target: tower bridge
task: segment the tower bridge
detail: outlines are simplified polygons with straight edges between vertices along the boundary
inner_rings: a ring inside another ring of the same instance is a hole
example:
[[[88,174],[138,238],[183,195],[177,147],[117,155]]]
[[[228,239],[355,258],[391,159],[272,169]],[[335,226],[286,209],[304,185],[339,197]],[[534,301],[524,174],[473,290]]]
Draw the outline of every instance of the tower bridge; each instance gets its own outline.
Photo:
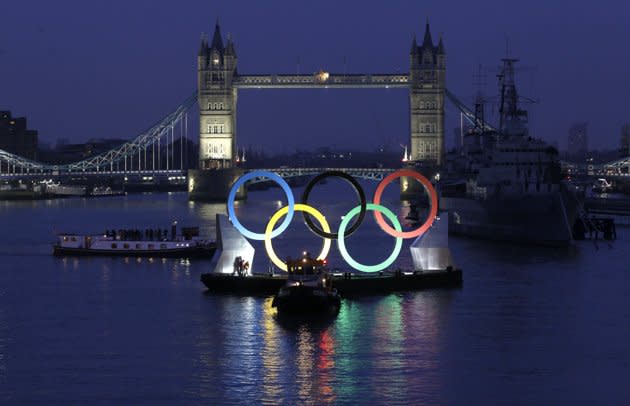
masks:
[[[235,44],[231,37],[223,41],[220,26],[216,24],[211,42],[203,35],[197,59],[198,74],[198,103],[200,112],[199,135],[200,142],[199,169],[229,169],[235,166],[237,155],[236,143],[237,135],[237,105],[238,91],[242,89],[294,89],[301,88],[316,89],[339,88],[409,88],[409,154],[411,160],[436,165],[442,165],[444,154],[444,109],[445,97],[446,53],[442,38],[435,44],[427,21],[422,44],[418,44],[414,35],[409,56],[409,73],[340,74],[321,71],[310,74],[243,74],[237,71],[237,57]]]

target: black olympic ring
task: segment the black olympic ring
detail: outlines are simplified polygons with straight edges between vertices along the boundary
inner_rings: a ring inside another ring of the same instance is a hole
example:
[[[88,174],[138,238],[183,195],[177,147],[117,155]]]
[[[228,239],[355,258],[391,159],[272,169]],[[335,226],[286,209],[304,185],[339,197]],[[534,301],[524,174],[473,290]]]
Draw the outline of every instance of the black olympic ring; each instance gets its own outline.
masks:
[[[367,201],[363,189],[354,177],[341,171],[334,170],[321,173],[310,180],[304,190],[302,197],[302,204],[308,204],[308,198],[311,191],[314,186],[323,179],[331,177],[336,177],[344,180],[350,184],[354,189],[360,200],[360,211],[355,221],[349,229],[344,234],[348,236],[357,230],[361,224],[365,216],[367,209]],[[338,233],[329,233],[322,230],[315,225],[310,215],[304,210],[302,213],[306,224],[311,231],[322,238],[338,239]]]

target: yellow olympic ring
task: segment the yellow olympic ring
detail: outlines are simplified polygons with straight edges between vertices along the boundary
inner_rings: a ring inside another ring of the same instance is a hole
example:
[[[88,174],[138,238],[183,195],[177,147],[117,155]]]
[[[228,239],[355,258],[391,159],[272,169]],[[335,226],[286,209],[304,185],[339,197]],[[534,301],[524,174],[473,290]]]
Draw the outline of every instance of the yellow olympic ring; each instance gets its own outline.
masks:
[[[264,237],[265,248],[268,255],[273,264],[283,271],[287,272],[287,265],[274,252],[272,244],[272,234],[274,227],[280,218],[288,213],[289,206],[284,206],[275,213],[270,219],[266,227]],[[294,211],[303,211],[313,216],[320,224],[324,232],[329,233],[330,231],[330,227],[322,213],[313,207],[305,204],[296,203],[294,207]],[[331,247],[331,239],[325,238],[322,250],[317,258],[319,260],[324,260],[327,256]]]

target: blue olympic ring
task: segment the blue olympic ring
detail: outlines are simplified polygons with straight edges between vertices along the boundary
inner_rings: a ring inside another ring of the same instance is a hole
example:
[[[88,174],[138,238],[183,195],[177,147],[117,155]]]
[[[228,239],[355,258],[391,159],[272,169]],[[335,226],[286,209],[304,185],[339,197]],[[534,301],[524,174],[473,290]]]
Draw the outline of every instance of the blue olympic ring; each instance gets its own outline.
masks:
[[[277,183],[283,190],[287,198],[288,206],[288,212],[279,227],[272,232],[271,238],[275,238],[287,229],[291,222],[294,215],[295,200],[291,188],[284,179],[275,173],[266,171],[252,171],[242,176],[233,184],[228,197],[227,206],[228,214],[234,226],[241,234],[250,239],[257,240],[265,240],[265,233],[255,233],[249,230],[242,225],[237,218],[234,208],[235,197],[238,190],[245,182],[254,178],[263,177],[267,178]]]

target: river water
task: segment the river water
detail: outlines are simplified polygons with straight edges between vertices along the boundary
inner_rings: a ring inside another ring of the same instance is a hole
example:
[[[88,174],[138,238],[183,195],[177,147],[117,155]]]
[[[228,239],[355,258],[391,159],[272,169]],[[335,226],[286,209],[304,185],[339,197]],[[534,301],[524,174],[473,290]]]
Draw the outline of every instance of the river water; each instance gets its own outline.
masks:
[[[531,248],[451,237],[450,243],[454,258],[464,271],[464,287],[345,299],[337,319],[327,321],[283,322],[277,318],[269,297],[244,297],[209,294],[198,278],[210,269],[208,260],[163,260],[112,258],[55,258],[50,254],[55,232],[98,232],[114,228],[167,228],[174,218],[182,225],[199,225],[203,236],[215,236],[215,214],[225,212],[225,205],[188,202],[184,193],[135,195],[113,198],[52,200],[28,202],[0,202],[0,403],[5,404],[281,404],[630,404],[630,267],[628,263],[630,228],[619,228],[619,239],[612,244],[580,242],[570,249]],[[388,256],[394,240],[380,231],[369,215],[355,236],[348,239],[349,251],[364,263],[377,262]],[[251,193],[247,202],[237,204],[239,219],[256,231],[261,231],[270,215],[279,207],[280,189]],[[334,224],[356,203],[349,189],[331,183],[314,190],[312,200]],[[273,241],[281,257],[305,250],[318,251],[322,240],[309,233],[301,221],[295,218],[287,232]],[[255,270],[264,270],[268,265],[261,243],[256,245]],[[390,193],[387,206],[401,212],[400,203]],[[407,242],[398,263],[410,266]],[[330,264],[341,263],[340,255],[333,249]]]

